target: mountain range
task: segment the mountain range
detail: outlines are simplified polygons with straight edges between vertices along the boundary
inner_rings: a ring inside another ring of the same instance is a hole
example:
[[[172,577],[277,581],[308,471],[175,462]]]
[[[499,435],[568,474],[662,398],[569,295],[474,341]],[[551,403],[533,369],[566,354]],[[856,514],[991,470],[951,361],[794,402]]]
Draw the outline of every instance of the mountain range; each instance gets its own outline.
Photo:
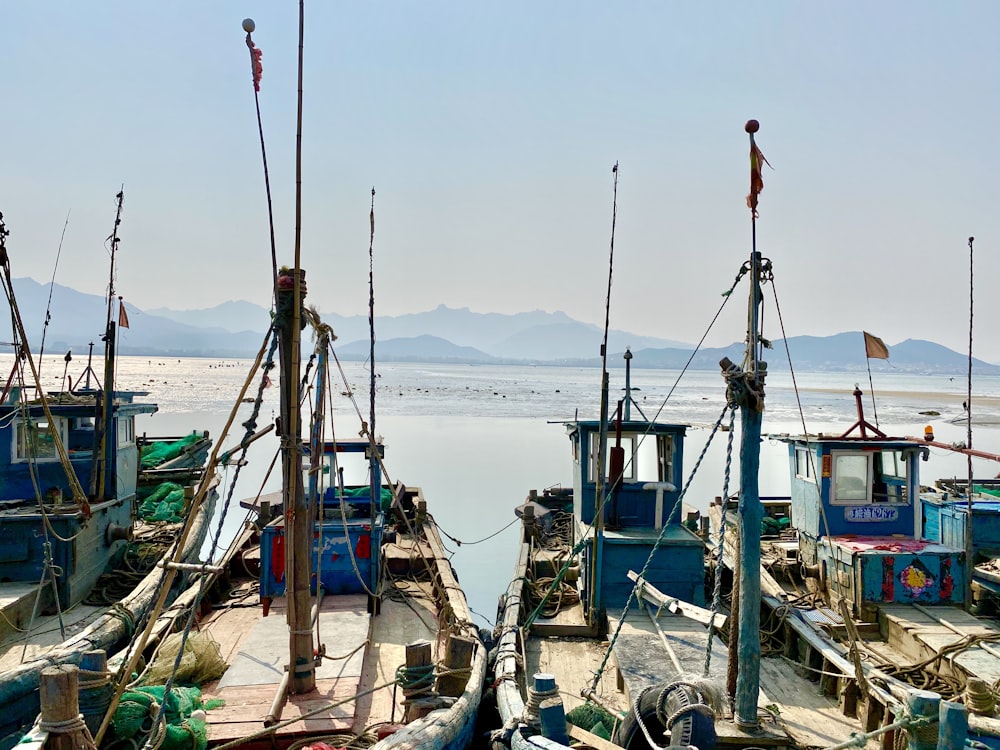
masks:
[[[543,364],[599,366],[600,327],[572,319],[563,312],[530,311],[513,314],[483,313],[441,305],[427,312],[376,318],[376,359],[383,361],[407,361],[482,364]],[[211,308],[198,310],[138,309],[126,303],[130,327],[119,332],[119,353],[146,356],[249,357],[256,354],[270,321],[269,309],[244,301],[228,301]],[[31,347],[38,350],[44,333],[47,352],[85,351],[90,342],[99,342],[107,312],[105,298],[56,284],[51,289],[51,316],[47,331],[44,323],[51,288],[26,277],[12,281]],[[625,348],[630,347],[638,367],[680,369],[691,359],[690,369],[716,369],[723,355],[738,362],[742,357],[742,342],[719,348],[702,348],[692,357],[692,344],[613,330],[608,335],[609,365],[622,367]],[[862,332],[847,332],[825,337],[801,336],[788,338],[787,346],[796,369],[817,371],[852,371],[865,366]],[[933,342],[911,339],[889,347],[890,360],[869,360],[872,370],[954,375],[966,372],[968,357]],[[370,348],[367,316],[346,316],[324,313],[323,320],[331,325],[338,338],[337,355],[344,360],[366,360]],[[777,340],[768,359],[772,370],[788,369],[784,340]],[[976,374],[1000,375],[1000,367],[977,359],[972,366]]]

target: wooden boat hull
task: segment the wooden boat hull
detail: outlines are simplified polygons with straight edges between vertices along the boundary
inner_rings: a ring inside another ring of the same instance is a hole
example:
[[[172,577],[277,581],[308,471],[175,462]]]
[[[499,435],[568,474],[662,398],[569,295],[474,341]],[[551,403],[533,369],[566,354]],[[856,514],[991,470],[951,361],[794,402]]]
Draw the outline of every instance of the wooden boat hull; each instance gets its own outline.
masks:
[[[37,657],[5,669],[0,675],[0,704],[5,708],[0,714],[0,749],[5,750],[13,746],[34,720],[39,710],[38,686],[42,669],[57,664],[79,664],[84,652],[97,649],[103,650],[110,656],[128,644],[135,631],[135,623],[139,622],[148,614],[157,594],[162,572],[160,568],[153,568],[132,591],[111,606],[102,608],[87,619],[84,627],[61,643],[57,643]],[[195,518],[183,552],[183,560],[191,562],[197,561],[210,527],[217,494],[213,488]],[[8,643],[8,650],[20,655],[23,639],[14,638],[12,643]],[[56,617],[48,616],[46,629],[58,628]],[[179,585],[174,593],[184,587]]]

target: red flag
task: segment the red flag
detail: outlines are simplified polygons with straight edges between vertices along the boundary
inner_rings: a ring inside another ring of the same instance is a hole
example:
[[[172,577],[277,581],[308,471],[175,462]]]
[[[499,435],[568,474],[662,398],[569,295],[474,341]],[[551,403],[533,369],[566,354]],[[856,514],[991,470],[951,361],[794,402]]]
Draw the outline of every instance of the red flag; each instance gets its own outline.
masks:
[[[259,93],[262,74],[262,51],[256,47],[251,37],[249,31],[246,38],[246,43],[249,49],[251,57],[253,82],[255,91]]]
[[[889,359],[889,352],[887,347],[883,341],[878,337],[863,331],[867,358]]]
[[[750,138],[750,191],[746,200],[754,218],[758,216],[757,208],[759,193],[763,190],[762,169],[763,164],[770,165],[755,142],[754,134],[759,128],[759,123],[755,120],[749,120],[746,124],[745,129]]]
[[[119,328],[129,328],[129,323],[127,313],[123,303],[121,297],[119,297],[119,307],[118,324]]]

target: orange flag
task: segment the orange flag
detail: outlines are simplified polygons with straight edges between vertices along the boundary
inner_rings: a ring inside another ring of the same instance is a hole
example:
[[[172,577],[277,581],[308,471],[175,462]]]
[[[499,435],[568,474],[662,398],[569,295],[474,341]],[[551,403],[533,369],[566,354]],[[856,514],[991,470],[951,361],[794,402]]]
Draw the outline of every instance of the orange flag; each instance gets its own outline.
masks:
[[[119,297],[119,307],[118,324],[119,328],[129,328],[129,323],[127,313],[125,308],[121,297]]]
[[[863,332],[865,342],[866,354],[866,358],[889,359],[889,352],[887,347],[883,341],[878,337],[867,332]]]
[[[757,218],[758,197],[763,188],[762,169],[763,164],[770,165],[755,142],[754,134],[759,128],[759,123],[755,120],[749,120],[746,124],[745,129],[750,138],[750,191],[747,197],[747,206],[751,209],[753,217]]]

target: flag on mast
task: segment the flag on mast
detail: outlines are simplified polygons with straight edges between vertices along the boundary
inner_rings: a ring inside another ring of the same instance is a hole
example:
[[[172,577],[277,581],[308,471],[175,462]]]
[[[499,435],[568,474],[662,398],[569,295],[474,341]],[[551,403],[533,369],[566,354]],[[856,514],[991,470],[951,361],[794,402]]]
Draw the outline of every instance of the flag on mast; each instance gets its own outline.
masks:
[[[123,301],[121,296],[119,296],[119,307],[118,324],[119,328],[129,328],[129,322],[126,310],[124,306]]]
[[[867,332],[863,331],[866,353],[866,358],[889,359],[889,351],[882,339]]]
[[[757,218],[758,214],[757,210],[759,193],[763,191],[762,164],[770,165],[755,142],[754,135],[759,129],[759,123],[755,120],[748,120],[745,126],[745,131],[749,134],[750,140],[750,191],[746,198],[748,206],[751,210],[753,218]]]

